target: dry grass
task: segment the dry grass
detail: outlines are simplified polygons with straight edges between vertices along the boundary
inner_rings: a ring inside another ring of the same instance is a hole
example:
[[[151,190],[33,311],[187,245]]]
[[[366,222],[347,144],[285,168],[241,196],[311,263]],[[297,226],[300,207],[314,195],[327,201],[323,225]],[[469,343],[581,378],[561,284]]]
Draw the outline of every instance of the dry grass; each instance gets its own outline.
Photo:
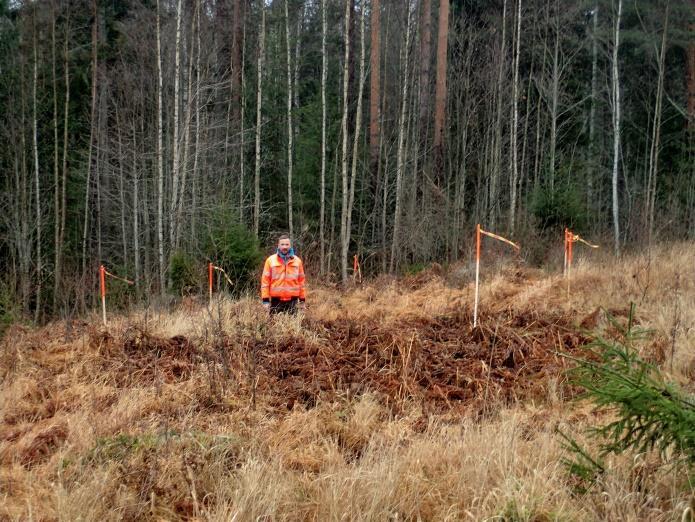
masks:
[[[645,255],[616,260],[580,258],[573,275],[571,300],[567,299],[565,282],[558,276],[508,265],[485,275],[481,305],[482,333],[470,332],[472,286],[469,267],[459,267],[456,277],[427,272],[399,281],[381,281],[340,294],[328,288],[313,288],[306,318],[285,317],[268,323],[254,299],[218,302],[211,310],[190,301],[172,313],[138,313],[113,319],[106,332],[90,320],[71,329],[58,322],[37,330],[15,326],[4,336],[0,361],[0,520],[486,520],[672,520],[680,517],[693,494],[686,471],[665,466],[654,454],[614,458],[602,487],[579,496],[559,461],[564,454],[555,431],[558,426],[580,438],[584,427],[600,422],[602,413],[570,401],[554,350],[573,350],[584,338],[581,329],[606,327],[602,306],[623,317],[630,301],[638,303],[638,323],[655,331],[644,353],[689,388],[695,376],[695,277],[692,245],[677,245]],[[458,368],[453,387],[466,391],[442,400],[426,391],[444,384],[451,368]],[[250,406],[255,389],[256,409]],[[293,392],[293,401],[280,400]]]

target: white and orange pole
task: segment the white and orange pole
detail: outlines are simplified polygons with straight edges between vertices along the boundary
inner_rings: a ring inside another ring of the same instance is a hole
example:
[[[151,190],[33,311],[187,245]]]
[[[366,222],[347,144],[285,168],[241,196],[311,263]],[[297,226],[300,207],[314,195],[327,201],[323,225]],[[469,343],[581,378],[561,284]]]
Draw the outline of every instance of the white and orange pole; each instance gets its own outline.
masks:
[[[209,298],[209,302],[213,301],[212,300],[213,284],[213,263],[209,261],[208,268],[208,280]]]
[[[475,290],[474,313],[474,319],[473,328],[477,327],[478,304],[479,296],[479,279],[480,265],[481,243],[481,231],[480,224],[476,224],[476,271]]]
[[[105,325],[107,324],[106,317],[106,308],[105,299],[106,295],[105,274],[105,267],[101,264],[99,270],[100,283],[100,287],[102,307],[102,314],[103,324]]]
[[[568,228],[564,228],[564,257],[563,272],[563,276],[567,277],[567,273],[568,251]]]
[[[573,258],[573,250],[574,234],[570,231],[568,234],[567,243],[568,241],[567,250],[567,295],[569,300],[570,294],[571,269]]]

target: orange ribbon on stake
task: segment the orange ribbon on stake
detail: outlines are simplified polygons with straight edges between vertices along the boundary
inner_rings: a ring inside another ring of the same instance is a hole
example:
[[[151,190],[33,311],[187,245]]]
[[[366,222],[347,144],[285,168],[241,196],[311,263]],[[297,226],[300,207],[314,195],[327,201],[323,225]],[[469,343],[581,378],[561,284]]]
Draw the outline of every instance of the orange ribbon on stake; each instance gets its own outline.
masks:
[[[353,281],[356,282],[359,280],[360,284],[362,281],[362,277],[361,270],[359,262],[358,257],[357,255],[354,255],[353,260]]]
[[[107,324],[106,317],[106,281],[106,276],[123,281],[130,285],[134,285],[134,282],[130,280],[117,276],[109,272],[105,269],[104,265],[100,265],[99,269],[100,289],[102,305],[102,316],[103,324],[106,325]]]
[[[233,283],[223,268],[215,265],[210,261],[208,264],[208,281],[209,297],[209,301],[213,300],[212,299],[213,287],[213,277],[214,271],[217,271],[223,274],[223,275],[231,287]]]
[[[209,262],[208,267],[208,276],[209,298],[210,303],[212,299],[213,285],[213,271],[214,273],[213,263]]]
[[[481,245],[482,234],[510,245],[519,253],[521,247],[517,244],[503,237],[483,230],[478,223],[476,226],[476,280],[475,291],[474,314],[474,319],[473,328],[477,327],[478,306],[479,298],[479,277],[480,267]]]
[[[565,228],[564,241],[564,248],[565,252],[564,261],[564,268],[563,273],[567,280],[567,296],[569,300],[570,292],[571,269],[573,258],[573,242],[580,242],[591,248],[597,249],[600,246],[588,242],[567,228]]]

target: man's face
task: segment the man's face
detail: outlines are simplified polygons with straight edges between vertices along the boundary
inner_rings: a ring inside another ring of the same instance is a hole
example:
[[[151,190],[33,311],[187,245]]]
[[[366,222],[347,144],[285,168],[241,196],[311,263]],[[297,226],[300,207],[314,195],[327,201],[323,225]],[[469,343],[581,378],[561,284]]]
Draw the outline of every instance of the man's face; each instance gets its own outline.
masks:
[[[278,248],[283,254],[287,254],[289,251],[291,247],[291,241],[288,239],[280,239],[278,243]]]

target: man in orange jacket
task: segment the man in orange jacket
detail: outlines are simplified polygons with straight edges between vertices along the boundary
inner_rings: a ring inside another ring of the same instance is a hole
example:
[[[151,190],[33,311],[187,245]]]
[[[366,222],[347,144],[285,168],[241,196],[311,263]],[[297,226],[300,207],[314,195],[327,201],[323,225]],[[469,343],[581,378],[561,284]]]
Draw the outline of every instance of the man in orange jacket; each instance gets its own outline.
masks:
[[[295,314],[298,308],[303,310],[305,302],[305,277],[303,264],[300,258],[295,255],[289,236],[283,235],[279,237],[276,253],[266,259],[261,280],[261,296],[264,308],[271,314],[283,312]]]

